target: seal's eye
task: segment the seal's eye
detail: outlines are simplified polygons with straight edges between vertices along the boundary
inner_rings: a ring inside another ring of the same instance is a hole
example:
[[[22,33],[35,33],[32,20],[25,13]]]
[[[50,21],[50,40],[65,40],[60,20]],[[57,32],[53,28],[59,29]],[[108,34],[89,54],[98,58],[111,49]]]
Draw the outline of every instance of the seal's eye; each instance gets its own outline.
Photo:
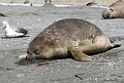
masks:
[[[29,51],[27,51],[27,54],[29,54]]]
[[[36,55],[39,55],[39,51],[38,50],[34,50],[34,52],[32,52]]]
[[[108,9],[112,12],[115,10],[112,9]]]
[[[42,46],[44,45],[40,46],[40,49],[43,49],[44,46]]]

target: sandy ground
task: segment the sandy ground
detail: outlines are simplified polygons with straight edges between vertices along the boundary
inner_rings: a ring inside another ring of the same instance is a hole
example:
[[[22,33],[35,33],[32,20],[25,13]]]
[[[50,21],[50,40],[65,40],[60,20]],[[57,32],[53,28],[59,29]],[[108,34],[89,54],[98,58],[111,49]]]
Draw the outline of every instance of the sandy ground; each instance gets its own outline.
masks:
[[[124,39],[124,20],[122,19],[105,19],[107,20],[102,19],[101,14],[103,10],[103,8],[90,7],[86,7],[82,6],[74,7],[58,8],[51,5],[47,5],[45,6],[40,7],[36,7],[6,6],[0,6],[0,11],[6,15],[8,16],[6,17],[0,17],[0,26],[2,26],[2,21],[5,20],[9,21],[10,25],[15,26],[19,26],[24,28],[28,30],[31,37],[18,38],[8,39],[0,39],[0,83],[124,83],[124,43],[123,45]],[[26,53],[26,50],[28,45],[32,39],[33,38],[40,32],[48,26],[55,21],[65,18],[75,18],[84,19],[98,26],[109,38],[115,42],[122,43],[121,47],[115,48],[105,52],[93,55],[92,58],[93,60],[90,62],[84,62],[76,61],[70,58],[65,59],[49,60],[49,64],[47,65],[42,66],[38,66],[39,61],[40,62],[44,60],[36,60],[33,64],[32,62],[17,58],[20,55]],[[4,35],[2,28],[0,31],[0,36]],[[74,76],[79,73],[78,77]]]
[[[97,4],[94,5],[109,5],[114,2],[118,0],[51,0],[52,2],[52,4],[67,4],[80,5],[84,5],[88,3],[89,2],[95,1]],[[0,0],[0,2],[4,2],[8,3],[12,2],[13,3],[24,3],[24,1],[29,1],[29,3],[37,4],[36,3],[44,4],[44,1],[46,0]],[[50,0],[48,0],[48,1],[49,1]]]

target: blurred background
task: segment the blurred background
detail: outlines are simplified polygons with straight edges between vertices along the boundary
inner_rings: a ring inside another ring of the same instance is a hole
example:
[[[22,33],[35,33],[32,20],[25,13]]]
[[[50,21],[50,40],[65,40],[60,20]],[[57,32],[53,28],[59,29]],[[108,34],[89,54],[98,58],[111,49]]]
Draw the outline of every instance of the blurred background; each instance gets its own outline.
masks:
[[[118,0],[51,0],[51,2],[52,4],[75,4],[75,5],[82,5],[82,4],[86,4],[90,2],[94,2],[97,3],[96,5],[109,5]],[[0,0],[0,3],[24,3],[24,2],[35,4],[37,3],[37,4],[44,4],[45,3],[45,0]],[[50,1],[48,0],[48,1]],[[47,0],[46,0],[47,1]]]

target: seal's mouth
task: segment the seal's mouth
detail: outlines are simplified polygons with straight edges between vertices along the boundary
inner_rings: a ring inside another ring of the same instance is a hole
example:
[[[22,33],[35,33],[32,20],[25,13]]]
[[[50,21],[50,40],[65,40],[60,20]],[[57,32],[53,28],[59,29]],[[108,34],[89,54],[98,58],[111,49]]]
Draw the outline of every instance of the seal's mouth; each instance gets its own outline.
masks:
[[[26,59],[29,60],[42,59],[46,59],[42,54],[38,55],[37,55],[34,53],[30,54],[32,55],[26,54],[29,56],[26,56]]]
[[[27,50],[27,55],[29,55],[25,58],[31,60],[33,60],[31,59],[42,57],[42,55],[38,52],[40,51],[37,50],[33,51],[33,53],[28,51]]]
[[[27,54],[26,59],[29,60],[34,60],[35,56],[37,56],[33,53],[31,54]]]

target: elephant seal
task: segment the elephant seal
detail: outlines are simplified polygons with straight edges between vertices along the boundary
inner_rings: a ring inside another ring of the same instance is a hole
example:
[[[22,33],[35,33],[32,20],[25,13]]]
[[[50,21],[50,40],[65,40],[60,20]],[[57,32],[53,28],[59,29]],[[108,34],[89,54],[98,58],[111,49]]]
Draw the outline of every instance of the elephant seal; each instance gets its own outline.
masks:
[[[88,6],[94,6],[92,5],[97,4],[96,2],[95,4],[95,1],[91,2],[90,2],[85,5]]]
[[[90,61],[92,60],[90,56],[86,55],[88,54],[92,54],[102,52],[112,48],[120,46],[119,44],[114,43],[110,42],[109,38],[96,26],[93,24],[84,20],[78,19],[62,19],[64,20],[60,20],[56,22],[55,22],[48,27],[40,33],[32,40],[28,46],[27,53],[25,56],[27,59],[32,59],[38,57],[44,58],[47,59],[55,58],[70,57],[72,56],[75,60],[84,61]]]
[[[117,18],[124,18],[124,1],[122,0],[120,0],[116,2],[111,5],[102,12],[102,16],[104,19]]]

